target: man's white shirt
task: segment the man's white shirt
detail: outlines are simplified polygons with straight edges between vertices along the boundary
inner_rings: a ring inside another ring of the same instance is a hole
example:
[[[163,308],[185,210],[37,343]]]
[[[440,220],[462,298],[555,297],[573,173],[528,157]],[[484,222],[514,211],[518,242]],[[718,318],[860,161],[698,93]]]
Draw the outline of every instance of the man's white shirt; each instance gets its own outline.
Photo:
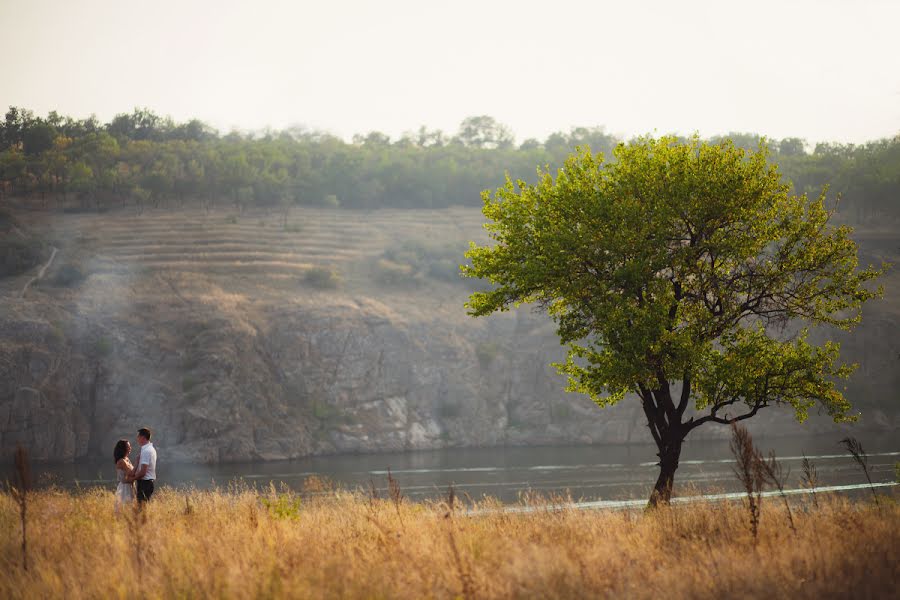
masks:
[[[141,447],[138,469],[142,465],[148,465],[144,476],[140,479],[147,480],[156,480],[156,473],[155,471],[157,459],[157,453],[152,443],[150,442]]]

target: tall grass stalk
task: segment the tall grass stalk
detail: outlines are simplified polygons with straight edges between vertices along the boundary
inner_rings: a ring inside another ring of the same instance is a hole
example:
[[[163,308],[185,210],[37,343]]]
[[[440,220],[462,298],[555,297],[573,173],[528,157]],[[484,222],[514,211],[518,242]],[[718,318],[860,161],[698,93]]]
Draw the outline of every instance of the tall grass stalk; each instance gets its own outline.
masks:
[[[816,493],[816,489],[818,486],[818,476],[817,469],[804,453],[802,461],[802,471],[803,469],[802,480],[803,484],[809,489],[813,503],[814,508],[818,509],[819,507]]]
[[[871,478],[868,466],[868,456],[860,442],[855,437],[847,437],[840,441],[863,471],[868,482],[876,504],[879,505],[879,499]]]
[[[747,429],[736,422],[731,422],[732,436],[730,447],[731,451],[736,461],[734,472],[741,483],[747,498],[747,506],[753,538],[758,539],[759,524],[761,515],[762,497],[762,490],[765,479],[765,474],[762,466],[763,460],[761,453],[755,446],[751,435]]]
[[[797,532],[790,504],[784,490],[786,482],[790,474],[790,470],[784,468],[782,464],[776,458],[774,451],[771,450],[767,458],[760,457],[760,469],[766,481],[777,488],[782,499],[788,516],[790,526],[795,535]]]

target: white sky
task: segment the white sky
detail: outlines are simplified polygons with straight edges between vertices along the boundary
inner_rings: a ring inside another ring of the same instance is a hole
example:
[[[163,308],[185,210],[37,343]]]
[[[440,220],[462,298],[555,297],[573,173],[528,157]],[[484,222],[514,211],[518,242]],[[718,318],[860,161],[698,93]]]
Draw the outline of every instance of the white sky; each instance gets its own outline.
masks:
[[[519,141],[576,125],[603,125],[616,134],[752,131],[778,137],[799,136],[814,141],[857,142],[900,134],[900,1],[768,0],[653,1],[416,1],[132,0],[0,0],[0,106],[21,105],[43,114],[52,109],[81,118],[95,112],[102,121],[141,105],[180,121],[196,116],[223,130],[302,125],[329,130],[348,139],[353,133],[379,130],[395,136],[424,124],[453,133],[466,115],[488,114],[512,127]]]

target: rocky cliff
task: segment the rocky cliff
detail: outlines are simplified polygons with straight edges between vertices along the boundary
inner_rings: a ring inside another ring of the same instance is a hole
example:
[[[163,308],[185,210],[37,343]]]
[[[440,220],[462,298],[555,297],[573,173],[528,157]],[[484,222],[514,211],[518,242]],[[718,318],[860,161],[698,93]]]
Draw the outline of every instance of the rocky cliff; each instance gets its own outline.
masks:
[[[313,454],[515,444],[617,443],[649,441],[636,400],[601,410],[584,397],[562,392],[564,381],[549,364],[563,356],[549,319],[526,309],[478,320],[466,317],[463,304],[470,289],[435,270],[442,257],[425,262],[395,249],[405,235],[461,241],[479,236],[477,211],[386,211],[370,215],[310,210],[293,216],[293,229],[266,217],[161,213],[157,215],[18,215],[18,230],[57,250],[56,260],[22,297],[21,290],[37,271],[0,279],[0,452],[6,453],[19,442],[29,447],[36,458],[63,461],[108,453],[119,436],[132,437],[137,425],[151,425],[169,460],[232,461],[291,458]],[[889,312],[876,312],[858,336],[846,339],[850,351],[867,359],[852,392],[858,395],[888,394],[880,406],[868,400],[862,427],[897,429],[896,409],[898,324]],[[755,423],[755,429],[779,436],[803,431],[784,413],[773,410]],[[834,430],[826,420],[815,419],[805,430]],[[724,436],[722,428],[710,427],[702,436]]]

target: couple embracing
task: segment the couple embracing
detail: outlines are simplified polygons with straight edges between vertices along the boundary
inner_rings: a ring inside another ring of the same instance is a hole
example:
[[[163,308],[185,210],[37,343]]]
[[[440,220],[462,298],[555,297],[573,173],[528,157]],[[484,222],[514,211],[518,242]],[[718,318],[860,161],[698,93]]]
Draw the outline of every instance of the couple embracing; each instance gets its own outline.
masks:
[[[154,491],[154,482],[156,478],[156,472],[157,452],[151,441],[152,433],[148,428],[142,428],[138,430],[136,440],[140,447],[140,452],[137,467],[133,466],[129,458],[132,448],[130,442],[124,439],[118,441],[114,450],[114,456],[118,486],[115,495],[115,508],[117,513],[124,506],[132,504],[136,498],[139,504],[149,501]]]

